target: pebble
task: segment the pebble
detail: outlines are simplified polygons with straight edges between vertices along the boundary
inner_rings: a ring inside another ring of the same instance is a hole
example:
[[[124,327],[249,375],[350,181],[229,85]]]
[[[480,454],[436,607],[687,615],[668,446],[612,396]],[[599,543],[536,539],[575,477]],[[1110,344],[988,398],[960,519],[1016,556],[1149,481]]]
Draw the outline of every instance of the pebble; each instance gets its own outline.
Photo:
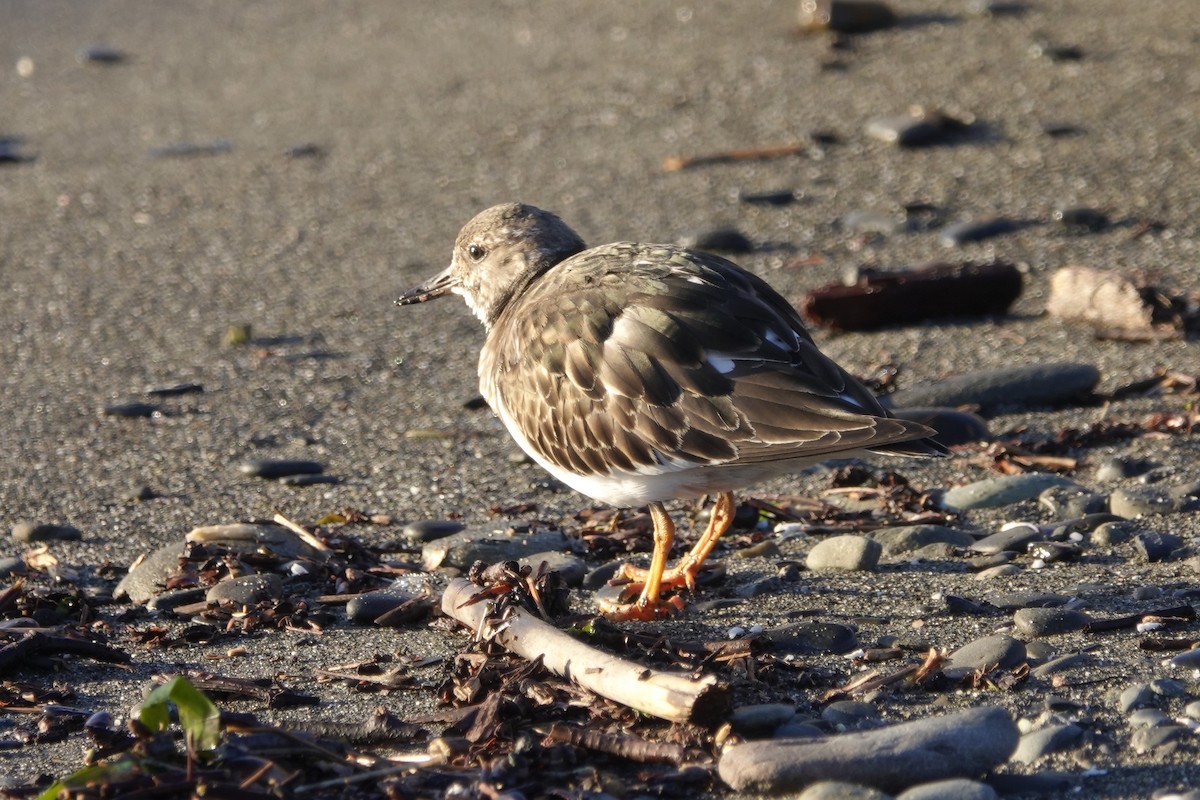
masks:
[[[28,574],[28,567],[22,557],[18,556],[9,556],[5,557],[0,557],[0,578],[5,578],[17,576],[22,576]]]
[[[582,586],[588,568],[585,561],[574,554],[557,551],[544,551],[521,557],[518,561],[521,566],[529,566],[535,575],[544,562],[548,572],[556,572],[565,585],[577,588]]]
[[[956,547],[969,547],[975,543],[974,537],[964,531],[952,529],[944,526],[931,524],[882,528],[871,532],[868,537],[881,544],[883,555],[893,556],[918,550],[932,544],[944,544]]]
[[[1151,681],[1148,686],[1151,692],[1158,696],[1172,698],[1181,698],[1189,696],[1188,688],[1183,684],[1178,681],[1171,679],[1158,678]]]
[[[1090,655],[1083,653],[1074,653],[1058,657],[1034,668],[1031,673],[1036,677],[1045,678],[1064,671],[1090,663],[1093,659]]]
[[[861,234],[873,234],[892,235],[903,229],[904,222],[893,215],[883,212],[867,210],[854,210],[841,217],[838,221],[838,227],[847,232]]]
[[[1090,514],[1109,512],[1109,495],[1093,492],[1081,486],[1056,486],[1043,491],[1038,498],[1039,504],[1059,519],[1070,520],[1083,517]]]
[[[11,529],[11,535],[14,540],[27,543],[53,541],[79,541],[82,537],[82,533],[79,529],[69,525],[28,521],[23,521],[13,525]]]
[[[886,396],[892,407],[977,405],[985,415],[1001,409],[1017,409],[1058,405],[1090,394],[1100,379],[1099,371],[1089,363],[1061,362],[985,370],[951,377],[901,390]]]
[[[450,567],[465,570],[478,560],[489,564],[522,558],[536,553],[571,549],[571,541],[560,531],[538,531],[533,533],[519,534],[498,531],[482,532],[475,530],[467,530],[423,544],[422,563],[426,570]]]
[[[999,800],[999,796],[993,788],[984,782],[963,778],[921,784],[910,788],[896,796],[895,800]]]
[[[114,588],[113,597],[118,600],[127,599],[137,605],[144,605],[161,591],[165,580],[178,572],[180,558],[184,553],[184,543],[176,542],[161,547],[133,566]]]
[[[791,624],[770,630],[767,635],[773,652],[783,655],[789,654],[798,655],[829,654],[843,655],[859,648],[859,642],[853,630],[849,627],[841,624],[817,621],[807,621]]]
[[[840,730],[861,727],[866,723],[879,721],[879,713],[875,706],[870,703],[852,700],[843,700],[831,703],[821,710],[821,719]]]
[[[265,550],[278,557],[285,559],[307,558],[312,559],[324,558],[326,552],[318,549],[293,531],[280,525],[268,523],[233,523],[195,527],[184,536],[186,541],[213,544],[238,552],[249,553]]]
[[[254,459],[243,462],[237,466],[239,471],[245,475],[265,479],[278,479],[286,476],[319,474],[324,472],[324,465],[319,462],[308,460],[278,459]]]
[[[361,593],[346,603],[345,612],[347,620],[364,624],[383,624],[376,621],[383,617],[388,627],[397,627],[426,617],[430,607],[413,603],[410,607],[412,613],[400,614],[398,609],[421,596],[394,586],[389,586],[375,591]]]
[[[1011,760],[1025,764],[1034,763],[1046,755],[1072,747],[1082,737],[1083,729],[1073,723],[1063,723],[1047,726],[1022,736]]]
[[[945,247],[960,247],[965,244],[984,240],[1016,231],[1020,226],[1013,220],[1003,217],[995,217],[982,220],[968,220],[951,225],[943,229],[939,236],[939,242]]]
[[[763,541],[735,551],[731,555],[731,557],[744,559],[761,558],[776,558],[780,556],[781,552],[777,543],[772,539],[764,539]]]
[[[755,738],[771,735],[777,728],[793,719],[796,715],[796,707],[790,704],[778,703],[743,705],[731,711],[728,721],[734,731],[744,736]]]
[[[975,575],[976,580],[988,580],[1002,578],[1013,577],[1021,574],[1023,570],[1017,564],[1008,563],[998,566],[992,567],[982,570]]]
[[[1118,487],[1110,496],[1110,509],[1113,514],[1128,519],[1149,515],[1170,513],[1180,510],[1181,503],[1165,489],[1157,486]]]
[[[1158,751],[1172,752],[1180,741],[1192,735],[1189,728],[1178,725],[1166,725],[1152,728],[1146,728],[1135,730],[1129,740],[1130,746],[1136,753],[1143,754]]]
[[[403,539],[415,543],[422,543],[436,540],[460,532],[465,529],[465,524],[456,520],[429,519],[411,522],[405,525],[401,530],[400,534]]]
[[[1032,608],[1044,609],[1057,608],[1065,605],[1071,601],[1071,597],[1059,594],[1034,591],[1016,591],[993,596],[987,599],[992,605],[1006,611],[1013,611]]]
[[[798,26],[803,31],[831,31],[845,33],[862,33],[893,27],[897,21],[896,13],[885,3],[878,0],[800,0],[798,11]]]
[[[151,597],[145,604],[147,609],[154,611],[171,612],[177,607],[200,602],[205,600],[207,590],[203,587],[192,587],[184,589],[166,590]]]
[[[1023,552],[1031,542],[1044,540],[1044,533],[1037,527],[1029,524],[1009,525],[997,533],[985,537],[973,543],[969,548],[974,552],[981,553],[986,555],[1007,552]]]
[[[914,407],[912,408],[893,408],[892,412],[894,416],[922,423],[932,428],[937,432],[932,438],[939,443],[947,447],[992,440],[992,434],[984,420],[976,414],[951,408],[931,407]]]
[[[1146,728],[1157,727],[1171,723],[1171,718],[1161,710],[1153,708],[1145,708],[1134,711],[1129,718],[1129,723],[1132,728]]]
[[[78,52],[77,57],[80,63],[89,63],[109,66],[119,64],[126,60],[126,56],[123,52],[111,47],[103,45],[92,45]]]
[[[1189,669],[1200,669],[1200,648],[1194,648],[1173,657],[1169,662],[1170,667]]]
[[[875,568],[883,551],[882,544],[865,536],[847,534],[824,539],[817,543],[807,555],[806,566],[811,571],[869,571]]]
[[[1009,669],[1023,663],[1026,658],[1026,648],[1024,643],[1017,639],[1006,635],[991,635],[970,642],[950,654],[943,669],[943,673],[951,680],[960,680],[974,670],[985,668]]]
[[[1200,720],[1200,699],[1187,704],[1184,709],[1184,713],[1189,719],[1196,720]]]
[[[236,577],[224,580],[214,585],[206,592],[205,599],[209,602],[229,601],[236,606],[252,606],[262,601],[279,599],[282,595],[283,586],[281,577],[272,573],[263,573]]]
[[[1135,535],[1134,541],[1137,547],[1137,552],[1148,562],[1157,562],[1175,560],[1187,554],[1184,548],[1184,540],[1179,536],[1173,534],[1154,531],[1143,531]]]
[[[1118,699],[1119,707],[1122,713],[1127,714],[1136,709],[1156,705],[1158,701],[1155,695],[1146,684],[1135,684],[1128,687],[1121,692]]]
[[[1097,469],[1096,480],[1105,482],[1137,477],[1150,471],[1156,466],[1155,462],[1146,459],[1123,456],[1119,456],[1109,459]]]
[[[106,405],[103,410],[104,415],[122,418],[149,418],[160,412],[161,407],[156,404],[139,401],[130,401]]]
[[[1108,227],[1109,223],[1108,216],[1101,210],[1087,206],[1069,206],[1056,208],[1052,215],[1053,220],[1069,230],[1076,231],[1098,232]]]
[[[224,154],[232,151],[233,147],[232,142],[226,139],[221,139],[208,142],[185,142],[154,148],[149,151],[150,156],[156,158],[187,158],[199,156],[210,156]]]
[[[160,397],[172,397],[190,394],[203,393],[204,389],[203,385],[197,383],[185,382],[177,382],[179,383],[152,385],[146,386],[142,391],[149,396]]]
[[[753,205],[784,206],[796,202],[798,198],[796,192],[791,189],[776,190],[759,192],[739,192],[739,201]]]
[[[967,563],[970,568],[974,570],[984,570],[1007,564],[1012,561],[1019,554],[1015,551],[1002,551],[998,552],[976,556],[967,559]]]
[[[1053,608],[1022,608],[1015,613],[1013,619],[1016,632],[1023,636],[1035,638],[1060,634],[1080,630],[1092,621],[1090,617],[1082,612],[1067,609]]]
[[[1121,544],[1129,540],[1139,532],[1140,528],[1135,524],[1123,521],[1110,521],[1097,526],[1091,534],[1090,541],[1093,545],[1100,547],[1107,547]]]
[[[692,236],[683,237],[681,244],[686,247],[697,250],[737,254],[743,254],[752,253],[755,248],[751,240],[740,231],[731,227],[722,227],[704,231]]]
[[[1035,498],[1048,488],[1055,486],[1075,486],[1074,482],[1067,478],[1049,473],[1027,473],[985,479],[961,486],[954,487],[945,492],[940,503],[943,509],[955,512],[1012,505],[1022,501]]]
[[[871,118],[864,127],[866,135],[875,139],[902,147],[921,147],[946,142],[954,135],[959,134],[967,127],[967,123],[952,118],[935,109],[931,109],[917,106],[912,108],[906,113],[899,115]]]
[[[582,586],[585,589],[595,591],[606,585],[609,581],[613,579],[625,562],[621,560],[607,562],[597,567],[588,572],[583,581]]]
[[[297,487],[316,485],[328,485],[341,483],[341,479],[334,475],[324,474],[302,474],[284,476],[278,479],[278,483],[288,486]]]
[[[797,795],[794,795],[795,800],[890,800],[890,796],[874,788],[854,783],[839,781],[828,781],[822,780],[810,785]]]
[[[801,739],[753,742],[731,746],[722,753],[717,767],[721,779],[736,791],[774,793],[793,792],[818,780],[864,781],[882,790],[892,790],[944,779],[977,776],[1008,760],[1020,738],[1014,721],[1005,709],[985,706],[938,717],[930,717],[872,730],[843,734],[815,740]]]

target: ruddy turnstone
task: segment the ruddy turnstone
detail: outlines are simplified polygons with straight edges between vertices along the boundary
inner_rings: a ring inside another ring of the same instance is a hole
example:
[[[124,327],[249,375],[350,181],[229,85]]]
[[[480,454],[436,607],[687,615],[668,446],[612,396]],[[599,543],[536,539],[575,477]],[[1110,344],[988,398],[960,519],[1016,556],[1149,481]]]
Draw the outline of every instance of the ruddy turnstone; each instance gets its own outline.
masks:
[[[723,258],[670,245],[621,242],[588,249],[579,235],[554,214],[526,205],[505,203],[480,212],[458,235],[450,267],[397,299],[397,305],[417,304],[449,293],[460,294],[488,331],[477,365],[481,392],[521,448],[552,475],[583,494],[617,507],[648,506],[654,525],[654,549],[648,570],[624,566],[620,579],[631,580],[616,602],[601,602],[602,612],[613,619],[653,619],[684,606],[675,593],[663,599],[663,590],[694,586],[695,575],[734,517],[733,490],[833,457],[870,452],[916,456],[944,455],[927,426],[891,417],[867,389],[817,349],[796,311],[764,281]],[[706,530],[673,569],[665,569],[676,531],[663,501],[714,494],[717,498]]]

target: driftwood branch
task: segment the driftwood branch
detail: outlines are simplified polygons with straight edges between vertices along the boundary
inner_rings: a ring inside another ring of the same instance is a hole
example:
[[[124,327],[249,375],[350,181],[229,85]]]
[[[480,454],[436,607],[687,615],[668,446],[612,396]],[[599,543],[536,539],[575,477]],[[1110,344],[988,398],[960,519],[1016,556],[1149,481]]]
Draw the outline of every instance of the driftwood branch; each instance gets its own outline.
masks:
[[[34,632],[15,642],[0,647],[0,675],[35,655],[58,655],[71,654],[109,663],[126,664],[131,661],[131,657],[123,651],[95,642],[62,636],[54,636],[39,632]]]
[[[541,657],[545,668],[601,696],[655,717],[675,722],[714,723],[728,712],[730,702],[729,688],[712,676],[695,679],[687,675],[656,670],[603,652],[587,645],[527,612],[517,611],[497,626],[492,640],[514,653],[530,660]],[[443,612],[478,632],[484,624],[491,604],[484,602],[469,604],[480,588],[465,578],[452,580],[442,598]]]

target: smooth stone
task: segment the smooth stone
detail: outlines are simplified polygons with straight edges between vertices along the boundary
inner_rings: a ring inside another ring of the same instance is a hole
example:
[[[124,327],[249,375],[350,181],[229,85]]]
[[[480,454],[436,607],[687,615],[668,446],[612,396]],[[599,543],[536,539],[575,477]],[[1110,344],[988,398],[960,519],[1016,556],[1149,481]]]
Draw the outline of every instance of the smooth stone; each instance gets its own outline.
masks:
[[[898,391],[886,396],[890,407],[949,406],[977,405],[985,415],[999,409],[1022,408],[1055,405],[1090,394],[1100,379],[1099,371],[1091,364],[1063,362],[987,370],[960,375]]]
[[[848,733],[819,739],[772,740],[735,745],[724,750],[718,764],[718,774],[733,790],[777,793],[795,791],[818,780],[860,781],[885,791],[901,789],[928,782],[961,777],[975,777],[1008,760],[1018,744],[1019,731],[1008,711],[998,707],[979,707],[940,717],[931,717],[872,730]]]
[[[581,586],[587,573],[587,565],[583,559],[572,554],[556,551],[545,551],[521,557],[517,562],[522,566],[529,566],[535,575],[541,564],[545,563],[548,572],[556,572],[565,585],[577,588]]]
[[[931,543],[915,550],[907,554],[909,560],[913,562],[928,561],[941,561],[948,560],[957,556],[961,548],[945,543]]]
[[[795,800],[891,800],[891,796],[871,787],[855,783],[839,781],[823,781],[812,784],[795,796]]]
[[[1119,487],[1110,495],[1110,509],[1113,514],[1129,519],[1149,515],[1171,513],[1179,510],[1181,503],[1164,489],[1156,486]]]
[[[1069,230],[1084,230],[1092,232],[1098,232],[1108,227],[1109,220],[1106,214],[1098,209],[1086,206],[1070,206],[1056,208],[1052,214],[1053,220]]]
[[[830,31],[844,33],[864,33],[891,27],[897,23],[897,15],[889,5],[879,0],[801,0],[798,9],[797,23],[802,31]]]
[[[909,526],[882,528],[871,532],[868,536],[883,546],[882,555],[893,556],[918,550],[931,544],[945,544],[955,547],[968,547],[974,544],[974,537],[965,532],[938,525],[923,524]]]
[[[127,599],[137,605],[144,605],[163,589],[164,582],[178,572],[180,559],[184,554],[186,546],[178,541],[162,547],[152,553],[131,568],[114,589],[113,596],[116,600]]]
[[[1189,696],[1188,688],[1183,684],[1178,681],[1171,679],[1158,678],[1150,681],[1148,687],[1151,692],[1159,696],[1171,698],[1181,698]]]
[[[238,606],[251,606],[261,601],[276,600],[282,596],[283,586],[281,577],[272,573],[263,573],[236,577],[224,580],[212,586],[206,593],[205,599],[209,602],[229,601]]]
[[[1026,646],[1021,640],[1005,635],[991,635],[970,642],[951,653],[943,668],[943,672],[950,680],[960,680],[972,671],[985,668],[1009,669],[1023,663],[1026,658]]]
[[[315,547],[292,530],[272,523],[231,523],[195,527],[185,535],[185,541],[219,546],[240,553],[250,553],[266,551],[282,559],[295,559],[300,558],[323,559],[328,553]]]
[[[1031,664],[1037,663],[1039,664],[1051,658],[1057,653],[1057,649],[1051,644],[1043,640],[1033,640],[1026,643],[1026,648],[1027,662]]]
[[[1101,547],[1109,547],[1118,545],[1130,540],[1141,530],[1137,524],[1124,521],[1111,521],[1100,524],[1093,530],[1089,539],[1094,546]]]
[[[954,595],[944,595],[942,599],[948,611],[953,614],[961,614],[975,616],[982,616],[997,612],[996,608],[987,602],[978,602]]]
[[[1032,525],[1014,525],[974,542],[970,546],[971,551],[987,555],[1006,552],[1023,552],[1030,543],[1043,540],[1045,536],[1040,529]]]
[[[1196,480],[1166,488],[1168,495],[1182,506],[1182,510],[1196,510],[1196,503],[1192,502],[1200,498],[1200,480]]]
[[[1006,506],[1037,497],[1048,488],[1056,486],[1075,486],[1075,482],[1061,476],[1047,473],[1026,473],[985,479],[949,489],[943,496],[940,504],[945,509],[954,512]]]
[[[401,537],[411,542],[431,542],[456,533],[468,527],[455,519],[418,519],[418,521],[409,523],[400,530]]]
[[[1135,536],[1135,544],[1140,555],[1148,562],[1157,562],[1175,560],[1184,554],[1184,540],[1177,535],[1155,531],[1143,531]]]
[[[26,522],[17,522],[12,526],[11,535],[14,540],[27,543],[53,541],[79,541],[82,537],[82,533],[79,529],[69,525],[48,523]]]
[[[1059,519],[1070,520],[1083,517],[1089,514],[1109,512],[1109,495],[1092,492],[1080,486],[1056,486],[1043,491],[1038,498],[1039,504]]]
[[[1169,753],[1182,740],[1193,735],[1189,728],[1178,725],[1165,725],[1160,727],[1136,729],[1129,739],[1130,746],[1136,753],[1143,754],[1152,752],[1167,748]]]
[[[1084,730],[1073,722],[1047,726],[1022,736],[1011,760],[1025,764],[1031,764],[1051,753],[1066,749],[1074,745],[1082,736]]]
[[[139,401],[131,401],[106,405],[103,410],[104,415],[122,418],[148,418],[160,411],[160,405]]]
[[[1191,669],[1200,669],[1200,646],[1174,656],[1169,662],[1170,666],[1178,668]]]
[[[963,245],[1014,232],[1020,227],[1015,221],[1002,217],[994,217],[981,220],[968,220],[951,225],[943,229],[939,236],[939,242],[945,247],[959,247]]]
[[[982,570],[975,575],[975,579],[980,581],[1017,576],[1023,572],[1022,568],[1015,564],[1008,563]]]
[[[28,567],[23,558],[19,556],[9,556],[0,558],[0,577],[4,578],[18,576],[23,576],[28,574]]]
[[[796,191],[791,189],[756,192],[739,192],[739,201],[752,205],[785,206],[794,203],[798,199]]]
[[[1063,542],[1043,541],[1029,543],[1026,551],[1029,556],[1046,564],[1073,559],[1080,554],[1080,548],[1073,543]]]
[[[931,438],[946,447],[990,441],[993,436],[984,419],[976,414],[951,408],[931,407],[917,407],[913,408],[896,408],[891,410],[895,417],[915,421],[933,428],[937,433]]]
[[[1146,459],[1123,456],[1117,456],[1108,460],[1097,469],[1096,480],[1104,482],[1117,481],[1135,477],[1145,474],[1155,467],[1155,463]]]
[[[547,551],[567,550],[571,549],[571,542],[562,531],[538,531],[533,533],[519,534],[503,532],[482,532],[475,530],[466,530],[425,544],[422,549],[422,563],[426,570],[449,567],[466,570],[477,560],[488,564],[519,559],[526,556]]]
[[[971,557],[966,560],[967,565],[974,570],[985,570],[1011,563],[1018,554],[1017,551],[999,551],[1001,552],[992,553]]]
[[[391,585],[375,591],[361,593],[346,603],[345,613],[348,620],[364,624],[380,624],[375,621],[392,613],[405,604],[420,596]],[[389,617],[387,621],[389,627],[397,627],[427,615],[428,608],[414,608],[414,616],[401,618],[397,616]]]
[[[854,728],[860,727],[865,723],[879,720],[879,713],[875,706],[867,702],[850,700],[843,700],[831,703],[821,710],[821,719],[839,729]]]
[[[204,601],[207,591],[204,587],[190,587],[185,589],[165,590],[155,595],[146,602],[146,609],[155,611],[172,612],[176,607]]]
[[[755,250],[753,242],[740,231],[731,227],[723,227],[704,231],[692,236],[684,237],[681,241],[682,245],[696,250],[739,254],[751,253]]]
[[[1165,593],[1161,587],[1155,586],[1142,586],[1134,589],[1132,596],[1134,600],[1140,601],[1155,600],[1161,598]]]
[[[773,738],[779,739],[800,738],[820,738],[826,736],[826,731],[809,721],[798,718],[787,722],[777,728],[773,733]]]
[[[843,230],[853,233],[871,233],[887,235],[895,234],[903,228],[904,222],[893,215],[883,212],[868,210],[854,210],[841,217],[838,221],[838,226]]]
[[[341,479],[335,475],[323,474],[302,474],[300,475],[289,475],[281,477],[277,479],[278,483],[288,486],[299,487],[318,485],[331,485],[340,483]]]
[[[599,566],[587,573],[581,586],[585,589],[593,591],[600,589],[615,577],[617,572],[621,569],[625,562],[620,560],[616,561],[611,561]]]
[[[1158,702],[1155,695],[1146,684],[1134,684],[1123,690],[1118,697],[1118,705],[1122,713],[1127,714],[1136,709],[1149,706],[1154,706]]]
[[[324,470],[324,466],[319,462],[310,460],[288,459],[253,459],[238,464],[239,471],[245,475],[265,479],[276,479],[288,476],[321,474]]]
[[[1080,630],[1091,621],[1090,617],[1082,612],[1058,608],[1024,608],[1017,611],[1013,618],[1016,631],[1020,635],[1034,638],[1061,634]]]
[[[853,630],[847,626],[835,623],[815,621],[807,621],[782,626],[767,632],[773,652],[783,654],[806,655],[831,653],[839,655],[853,651],[858,648],[859,642]]]
[[[1072,653],[1055,658],[1034,668],[1031,673],[1036,677],[1045,678],[1061,672],[1091,663],[1093,659],[1090,655],[1083,653]]]
[[[1060,607],[1070,602],[1072,598],[1064,595],[1033,591],[1015,591],[992,596],[987,599],[993,605],[1005,611],[1015,611],[1019,609],[1050,609]]]
[[[868,137],[902,147],[922,147],[947,140],[956,127],[941,113],[920,108],[916,108],[907,113],[872,118],[867,121],[864,130]]]
[[[869,571],[875,568],[883,551],[882,544],[865,536],[848,534],[823,539],[814,546],[807,556],[806,565],[810,571]]]
[[[1146,728],[1157,727],[1171,723],[1171,718],[1165,713],[1158,709],[1152,708],[1145,708],[1134,711],[1129,718],[1129,723],[1132,728]]]
[[[728,721],[732,729],[741,735],[756,738],[771,735],[777,728],[793,719],[796,714],[796,706],[779,702],[741,706],[734,709],[729,716]]]
[[[1200,720],[1200,699],[1187,704],[1184,709],[1184,713],[1189,719],[1196,720]]]
[[[175,397],[190,394],[204,393],[204,386],[200,384],[189,382],[177,382],[179,383],[153,385],[147,386],[142,391],[149,396],[160,397]]]
[[[991,786],[983,782],[962,778],[921,784],[910,788],[896,796],[895,800],[999,800],[999,796]]]

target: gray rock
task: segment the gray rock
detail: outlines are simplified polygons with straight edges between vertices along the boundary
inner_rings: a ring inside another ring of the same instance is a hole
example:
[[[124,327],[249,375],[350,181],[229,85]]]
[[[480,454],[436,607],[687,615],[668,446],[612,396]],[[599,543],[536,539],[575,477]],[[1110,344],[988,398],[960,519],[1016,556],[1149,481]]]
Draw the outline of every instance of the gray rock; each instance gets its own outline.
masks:
[[[1138,524],[1122,521],[1110,521],[1097,526],[1092,532],[1090,538],[1091,544],[1100,547],[1109,547],[1118,545],[1127,541],[1139,532],[1140,528]]]
[[[960,680],[969,673],[977,669],[997,667],[1001,669],[1008,669],[1023,663],[1026,657],[1026,649],[1024,643],[1012,637],[1003,635],[992,635],[975,640],[952,652],[943,668],[943,673],[952,680]]]
[[[957,247],[967,243],[975,242],[1016,231],[1020,227],[1015,221],[1002,217],[995,217],[979,220],[967,220],[945,227],[939,236],[940,243],[946,247]]]
[[[181,606],[197,603],[205,600],[207,590],[203,587],[191,587],[187,588],[163,591],[151,597],[146,603],[146,608],[153,611],[171,612]]]
[[[1091,621],[1089,616],[1081,612],[1059,608],[1023,608],[1014,613],[1014,624],[1017,632],[1021,635],[1033,638],[1060,634],[1080,630]]]
[[[1033,608],[1042,609],[1057,608],[1070,602],[1072,598],[1064,595],[1033,591],[1017,591],[988,596],[988,602],[997,607],[1006,611],[1015,611],[1019,609]]]
[[[852,535],[841,535],[824,539],[817,543],[809,553],[806,559],[806,567],[812,571],[869,571],[876,567],[883,550],[880,543],[864,536]]]
[[[547,571],[557,572],[561,580],[569,587],[581,587],[587,571],[587,566],[584,560],[572,554],[554,551],[546,551],[529,555],[518,559],[520,565],[529,567],[536,573],[542,563],[546,564]]]
[[[159,405],[140,401],[130,401],[106,405],[103,410],[103,415],[121,418],[148,418],[159,412],[161,408]]]
[[[436,540],[460,532],[465,529],[465,525],[457,520],[429,519],[411,522],[405,525],[400,532],[401,537],[411,542],[422,543]]]
[[[1054,486],[1039,494],[1038,503],[1059,519],[1070,520],[1083,517],[1089,514],[1107,512],[1109,508],[1109,495],[1092,492],[1080,486]]]
[[[1200,648],[1194,648],[1173,657],[1168,664],[1172,667],[1187,669],[1200,669]]]
[[[23,576],[28,574],[28,567],[22,557],[18,556],[9,556],[0,558],[0,578],[5,578],[17,576]]]
[[[503,532],[484,532],[469,530],[426,543],[422,549],[422,562],[425,569],[432,570],[442,567],[451,567],[463,570],[468,568],[477,560],[490,564],[510,560],[516,560],[535,553],[570,549],[571,541],[560,531],[541,531],[525,534],[515,534]]]
[[[844,625],[817,621],[807,621],[788,625],[768,631],[768,635],[773,652],[784,654],[805,655],[828,653],[843,655],[858,648],[859,643],[852,629]]]
[[[1021,574],[1023,570],[1020,566],[1010,563],[999,565],[985,569],[977,573],[975,577],[978,580],[991,580],[1001,578],[1012,577]]]
[[[414,603],[421,595],[396,586],[389,586],[378,590],[360,594],[351,599],[345,607],[346,619],[363,624],[385,625],[389,627],[396,627],[427,617],[430,609],[429,604]],[[406,609],[402,611],[406,604],[410,604]]]
[[[231,523],[196,527],[186,534],[185,541],[215,545],[240,553],[267,551],[276,556],[285,559],[323,559],[329,553],[284,526],[266,523]]]
[[[917,407],[913,408],[893,408],[892,412],[894,416],[922,423],[932,428],[937,432],[932,438],[947,447],[978,442],[991,441],[992,435],[986,422],[977,414],[950,408],[932,407]]]
[[[1054,486],[1075,486],[1074,482],[1061,476],[1047,473],[1026,473],[985,479],[969,484],[952,488],[943,495],[941,502],[942,507],[951,511],[959,511],[1006,506],[1038,497],[1045,490]]]
[[[1026,764],[1031,764],[1048,754],[1066,749],[1074,745],[1082,737],[1083,729],[1072,722],[1054,725],[1050,725],[1022,736],[1011,760]]]
[[[895,407],[978,405],[984,415],[1003,409],[1035,407],[1058,404],[1091,393],[1100,378],[1098,370],[1090,364],[1074,363],[1052,363],[983,371],[956,376],[898,391],[888,396],[890,404]]]
[[[316,475],[324,472],[324,465],[316,461],[291,459],[251,459],[238,465],[239,471],[248,476],[266,479],[276,479],[288,476],[303,475]]]
[[[721,779],[736,791],[748,791],[778,793],[794,791],[818,780],[858,781],[888,791],[939,780],[977,776],[1006,761],[1015,749],[1020,735],[1008,711],[997,707],[980,707],[940,717],[932,717],[868,731],[843,734],[822,739],[775,740],[734,745],[723,752],[717,768]]]
[[[1200,699],[1187,704],[1184,709],[1184,713],[1189,719],[1196,720],[1200,720]]]
[[[1153,752],[1168,753],[1173,751],[1182,740],[1191,736],[1191,731],[1186,727],[1178,725],[1166,725],[1157,727],[1136,729],[1130,738],[1130,746],[1136,753],[1143,754]]]
[[[728,721],[734,731],[746,737],[755,738],[771,735],[775,730],[795,717],[796,709],[794,705],[781,703],[769,703],[740,706],[731,712]]]
[[[987,784],[978,781],[960,778],[921,784],[908,789],[896,796],[896,800],[999,800],[999,796],[993,788]]]
[[[1169,724],[1171,723],[1171,718],[1159,709],[1151,708],[1144,708],[1134,711],[1129,718],[1129,723],[1132,728],[1145,728],[1156,727]]]
[[[79,541],[82,537],[81,530],[69,525],[26,521],[14,524],[11,529],[11,535],[14,540],[27,543],[53,541]]]
[[[875,706],[867,702],[850,700],[843,700],[831,703],[822,709],[821,716],[822,720],[840,729],[861,727],[864,723],[875,721],[879,719],[878,711]]]
[[[180,559],[185,551],[185,545],[179,542],[166,545],[155,551],[131,568],[114,589],[113,595],[116,600],[128,599],[135,604],[143,605],[162,590],[165,580],[178,572]]]
[[[974,542],[970,547],[972,551],[985,554],[992,554],[1004,552],[1023,552],[1031,542],[1044,540],[1045,536],[1038,527],[1027,524],[1009,526],[1005,529]]]
[[[229,601],[236,606],[250,606],[266,600],[276,600],[282,596],[283,585],[280,576],[270,573],[241,576],[224,580],[208,589],[205,599],[209,602]]]
[[[1104,482],[1118,481],[1139,476],[1150,471],[1155,466],[1153,462],[1143,459],[1124,456],[1118,456],[1108,460],[1097,469],[1096,480]]]
[[[884,555],[893,556],[918,550],[931,544],[946,544],[955,547],[968,547],[975,543],[974,537],[964,531],[955,530],[941,525],[924,524],[876,529],[868,536],[882,545]]]
[[[1120,487],[1113,492],[1110,498],[1110,508],[1113,514],[1129,519],[1156,514],[1172,513],[1180,509],[1181,503],[1164,488],[1157,486]]]
[[[1093,658],[1087,653],[1074,653],[1060,656],[1034,668],[1031,673],[1036,677],[1044,678],[1078,667],[1093,663]]]
[[[1118,701],[1119,707],[1122,713],[1127,714],[1138,708],[1154,706],[1159,702],[1146,684],[1135,684],[1126,688],[1120,693]]]
[[[1185,685],[1176,680],[1163,678],[1157,678],[1149,681],[1148,688],[1152,693],[1161,697],[1176,698],[1188,697],[1190,693]]]
[[[1183,538],[1174,534],[1152,531],[1142,531],[1136,535],[1134,540],[1139,554],[1148,562],[1157,562],[1174,560],[1185,555]]]
[[[796,800],[890,800],[890,796],[874,788],[854,783],[838,781],[820,781],[809,786],[795,796]]]

